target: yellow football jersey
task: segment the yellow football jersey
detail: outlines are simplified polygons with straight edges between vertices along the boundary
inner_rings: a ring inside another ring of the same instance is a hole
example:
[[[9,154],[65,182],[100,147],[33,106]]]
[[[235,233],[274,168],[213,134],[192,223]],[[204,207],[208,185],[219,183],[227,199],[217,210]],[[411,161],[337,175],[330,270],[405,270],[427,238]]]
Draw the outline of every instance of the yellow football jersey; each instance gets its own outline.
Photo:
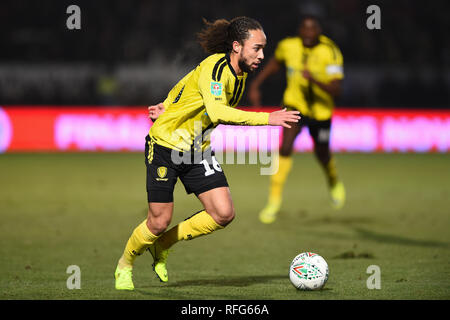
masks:
[[[335,43],[325,36],[321,35],[318,44],[311,48],[304,47],[300,37],[293,37],[287,38],[279,42],[275,51],[275,59],[286,66],[287,85],[283,97],[283,104],[297,109],[304,115],[319,120],[327,120],[331,118],[334,106],[334,101],[331,95],[306,79],[302,75],[303,70],[308,69],[314,78],[320,82],[328,83],[336,79],[343,79],[343,57],[339,49]]]
[[[213,128],[220,124],[245,125],[268,125],[269,112],[246,112],[235,108],[243,95],[247,73],[240,76],[236,74],[230,63],[229,55],[224,53],[210,55],[174,86],[163,103],[166,111],[161,114],[150,129],[149,135],[157,144],[179,151],[186,151],[197,150],[201,146],[202,151],[210,146],[209,134]]]

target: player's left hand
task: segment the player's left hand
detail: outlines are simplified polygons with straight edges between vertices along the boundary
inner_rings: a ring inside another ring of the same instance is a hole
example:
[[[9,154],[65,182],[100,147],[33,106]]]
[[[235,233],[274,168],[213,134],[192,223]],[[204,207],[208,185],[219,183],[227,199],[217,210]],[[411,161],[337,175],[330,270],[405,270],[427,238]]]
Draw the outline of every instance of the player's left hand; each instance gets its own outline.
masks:
[[[300,112],[296,110],[294,111],[288,111],[285,107],[284,109],[272,112],[269,115],[269,119],[268,124],[272,126],[281,126],[287,128],[291,128],[291,125],[287,124],[289,123],[297,123],[300,119]]]
[[[165,111],[165,107],[164,107],[163,103],[160,103],[156,105],[152,105],[148,107],[148,118],[154,121]]]

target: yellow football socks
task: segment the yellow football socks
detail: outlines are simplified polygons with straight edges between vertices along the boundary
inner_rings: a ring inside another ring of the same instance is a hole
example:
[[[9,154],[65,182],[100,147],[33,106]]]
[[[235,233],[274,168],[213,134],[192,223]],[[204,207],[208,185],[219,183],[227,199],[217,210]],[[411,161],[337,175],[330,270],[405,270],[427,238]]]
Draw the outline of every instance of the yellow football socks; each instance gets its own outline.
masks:
[[[288,175],[292,167],[292,156],[285,156],[279,155],[278,159],[279,161],[279,169],[275,174],[270,177],[269,198],[269,203],[274,202],[281,202],[283,188]]]
[[[144,220],[141,224],[136,227],[133,232],[127,243],[123,254],[119,261],[119,268],[128,267],[132,267],[135,260],[137,256],[142,254],[148,246],[150,246],[159,236],[154,235],[147,227],[147,220]]]
[[[161,237],[158,240],[158,244],[163,250],[167,250],[177,242],[183,240],[190,240],[200,236],[209,234],[216,230],[223,229],[224,227],[216,223],[214,219],[204,210],[197,213],[183,221],[169,230],[163,233]]]
[[[337,171],[336,164],[334,158],[331,158],[327,165],[323,167],[328,181],[329,186],[334,186],[338,180],[337,177]]]

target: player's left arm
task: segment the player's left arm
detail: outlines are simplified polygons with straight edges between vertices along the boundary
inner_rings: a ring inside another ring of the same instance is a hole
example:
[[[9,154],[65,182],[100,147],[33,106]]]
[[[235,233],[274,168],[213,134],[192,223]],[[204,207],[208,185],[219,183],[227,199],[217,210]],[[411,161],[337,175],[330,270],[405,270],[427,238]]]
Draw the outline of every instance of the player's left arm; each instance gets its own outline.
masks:
[[[314,78],[309,70],[303,70],[303,77],[304,77],[334,97],[336,97],[340,95],[343,76],[343,58],[341,53],[337,46],[331,45],[329,55],[323,56],[326,61],[325,72],[329,81],[325,82],[319,81]]]
[[[155,122],[158,117],[165,111],[165,107],[163,103],[161,102],[156,105],[152,105],[148,107],[148,118]]]
[[[175,103],[180,97],[183,91],[188,78],[189,78],[194,71],[191,71],[176,84],[170,91],[168,95],[164,101],[159,103],[155,105],[148,106],[148,118],[155,122],[158,117],[163,113],[170,104]]]

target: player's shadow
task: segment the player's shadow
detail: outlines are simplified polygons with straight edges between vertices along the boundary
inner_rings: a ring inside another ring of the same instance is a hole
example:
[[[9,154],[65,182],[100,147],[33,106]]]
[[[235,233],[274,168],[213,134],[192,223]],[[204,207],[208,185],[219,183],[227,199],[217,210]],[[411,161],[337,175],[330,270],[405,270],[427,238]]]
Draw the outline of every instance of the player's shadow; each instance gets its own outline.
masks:
[[[448,243],[436,241],[428,240],[422,240],[414,239],[392,235],[379,233],[371,231],[366,229],[360,228],[352,228],[358,233],[358,237],[369,240],[375,241],[379,243],[384,243],[404,245],[411,246],[434,247],[448,247],[449,245]]]
[[[321,225],[338,224],[342,225],[349,226],[360,224],[374,224],[375,222],[374,218],[368,217],[338,217],[324,216],[326,217],[314,218],[308,219],[304,221],[304,223],[310,226]]]
[[[360,227],[351,227],[350,229],[356,233],[352,235],[333,232],[314,231],[314,235],[322,236],[322,235],[328,239],[351,240],[359,239],[364,240],[372,241],[378,243],[394,244],[406,246],[432,247],[441,248],[449,248],[450,246],[449,242],[445,242],[430,240],[424,240],[416,239],[394,235],[376,232]]]
[[[197,286],[212,286],[223,287],[227,286],[238,287],[244,287],[256,284],[266,283],[275,280],[287,280],[287,275],[271,275],[251,276],[247,276],[229,277],[225,278],[221,277],[217,278],[205,279],[190,280],[178,281],[173,283],[167,284],[167,287],[174,287]]]

